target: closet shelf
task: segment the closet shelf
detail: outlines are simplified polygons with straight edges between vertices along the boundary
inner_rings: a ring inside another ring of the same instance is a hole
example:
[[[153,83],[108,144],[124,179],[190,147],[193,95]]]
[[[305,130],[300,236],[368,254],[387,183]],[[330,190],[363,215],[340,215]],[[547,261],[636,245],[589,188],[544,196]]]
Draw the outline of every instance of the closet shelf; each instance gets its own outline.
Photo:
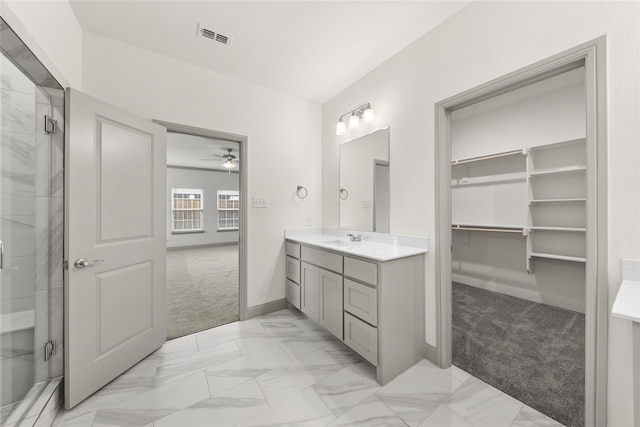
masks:
[[[452,230],[469,231],[492,232],[512,233],[517,234],[524,234],[524,228],[512,227],[486,226],[466,225],[462,225],[452,224],[451,228]]]
[[[581,262],[586,262],[586,258],[580,257],[567,256],[563,255],[543,253],[533,252],[531,254],[530,252],[530,257],[553,259],[568,261]]]
[[[451,165],[457,165],[469,163],[479,161],[487,160],[509,156],[516,155],[525,155],[527,151],[520,149],[516,150],[498,153],[482,156],[463,159],[455,160],[451,161]]]
[[[582,202],[586,202],[586,198],[560,198],[556,199],[534,199],[529,201],[530,204],[534,204],[555,203],[569,203]]]
[[[538,226],[533,226],[529,229],[533,231],[539,230],[537,231],[555,231],[576,232],[586,232],[586,228],[566,227],[560,227]]]
[[[547,176],[554,175],[572,173],[583,172],[587,171],[585,166],[572,166],[568,167],[565,167],[545,170],[530,172],[528,177],[533,178],[543,176]]]
[[[519,173],[497,174],[496,175],[475,177],[466,177],[454,178],[452,184],[452,188],[468,186],[481,185],[504,184],[521,182],[522,183],[526,183],[526,176],[524,172]]]
[[[563,141],[554,143],[530,147],[530,151],[541,151],[545,150],[556,149],[563,146],[567,146],[580,144],[584,144],[587,140],[584,138],[579,138],[579,139]]]

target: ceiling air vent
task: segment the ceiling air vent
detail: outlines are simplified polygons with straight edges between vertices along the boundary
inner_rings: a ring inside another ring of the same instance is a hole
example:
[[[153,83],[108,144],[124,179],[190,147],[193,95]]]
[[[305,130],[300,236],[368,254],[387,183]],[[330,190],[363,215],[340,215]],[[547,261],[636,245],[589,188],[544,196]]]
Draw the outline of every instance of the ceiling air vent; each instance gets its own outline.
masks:
[[[200,24],[198,27],[198,36],[210,39],[227,46],[231,45],[231,37],[223,35],[209,29],[205,28]]]

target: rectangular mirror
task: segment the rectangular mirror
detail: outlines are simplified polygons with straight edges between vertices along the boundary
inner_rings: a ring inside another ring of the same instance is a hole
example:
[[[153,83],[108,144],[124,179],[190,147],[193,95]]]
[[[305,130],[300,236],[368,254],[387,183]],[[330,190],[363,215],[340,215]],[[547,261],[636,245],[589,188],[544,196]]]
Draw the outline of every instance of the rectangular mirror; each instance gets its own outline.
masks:
[[[389,180],[389,128],[387,127],[342,144],[339,149],[340,159],[339,195],[340,199],[340,228],[385,233],[389,233],[390,189]]]

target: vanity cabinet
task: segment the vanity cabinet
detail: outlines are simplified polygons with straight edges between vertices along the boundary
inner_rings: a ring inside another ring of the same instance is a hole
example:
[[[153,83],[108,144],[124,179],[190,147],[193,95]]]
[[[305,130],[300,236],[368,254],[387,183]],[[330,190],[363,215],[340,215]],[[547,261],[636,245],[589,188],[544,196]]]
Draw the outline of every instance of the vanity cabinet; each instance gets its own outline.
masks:
[[[300,245],[286,241],[286,298],[288,302],[298,309],[301,309],[301,271],[300,250]]]
[[[320,269],[313,265],[303,262],[302,265],[301,297],[300,310],[313,320],[318,321],[318,314],[320,278]]]
[[[299,298],[299,309],[325,329],[343,342],[376,368],[377,381],[384,385],[425,356],[424,331],[424,254],[414,255],[382,261],[367,259],[338,251],[309,246],[303,243],[299,245],[299,259],[294,257],[297,247],[287,251],[288,256],[300,261]],[[287,289],[292,279],[287,278]],[[286,272],[289,278],[289,265]],[[291,302],[288,290],[287,299]]]
[[[344,280],[344,311],[348,312],[368,323],[373,326],[377,326],[377,289],[354,281],[346,278]]]
[[[339,339],[343,340],[343,276],[321,269],[319,273],[320,280],[319,284],[318,321],[320,325]]]
[[[370,325],[345,311],[344,315],[345,321],[345,333],[344,342],[373,365],[378,366],[378,329]]]
[[[301,292],[301,311],[306,314],[339,339],[343,340],[343,278],[341,274],[343,269],[343,259],[342,255],[309,247],[301,246],[302,267]]]

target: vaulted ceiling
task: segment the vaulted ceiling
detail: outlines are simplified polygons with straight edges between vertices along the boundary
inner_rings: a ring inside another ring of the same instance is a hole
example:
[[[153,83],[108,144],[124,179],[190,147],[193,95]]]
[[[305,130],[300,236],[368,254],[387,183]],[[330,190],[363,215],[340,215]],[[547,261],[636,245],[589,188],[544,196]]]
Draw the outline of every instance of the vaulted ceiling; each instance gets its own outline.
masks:
[[[83,30],[161,54],[270,89],[319,103],[323,103],[451,16],[470,1],[241,1],[226,1],[72,0],[71,5]],[[199,24],[230,39],[230,46],[197,35]]]

